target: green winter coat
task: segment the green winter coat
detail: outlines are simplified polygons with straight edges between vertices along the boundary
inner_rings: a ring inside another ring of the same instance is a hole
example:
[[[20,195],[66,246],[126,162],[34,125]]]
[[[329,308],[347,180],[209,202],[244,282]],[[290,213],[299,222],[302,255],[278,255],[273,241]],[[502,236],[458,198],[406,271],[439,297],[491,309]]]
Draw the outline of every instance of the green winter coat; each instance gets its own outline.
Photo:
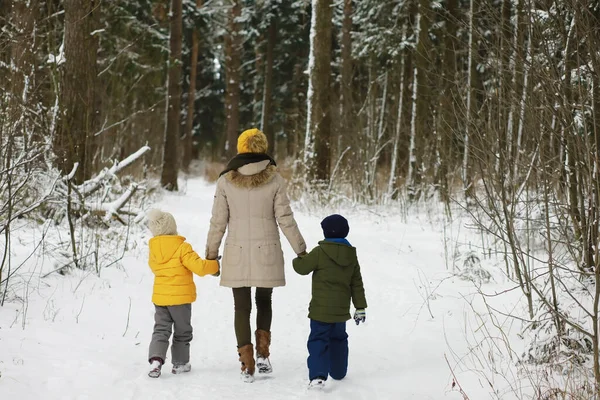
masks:
[[[309,254],[293,259],[293,266],[296,272],[302,275],[306,275],[312,272],[312,298],[310,304],[308,317],[314,320],[327,323],[345,322],[350,319],[350,300],[356,309],[363,309],[367,307],[360,267],[354,247],[339,243],[322,241]]]

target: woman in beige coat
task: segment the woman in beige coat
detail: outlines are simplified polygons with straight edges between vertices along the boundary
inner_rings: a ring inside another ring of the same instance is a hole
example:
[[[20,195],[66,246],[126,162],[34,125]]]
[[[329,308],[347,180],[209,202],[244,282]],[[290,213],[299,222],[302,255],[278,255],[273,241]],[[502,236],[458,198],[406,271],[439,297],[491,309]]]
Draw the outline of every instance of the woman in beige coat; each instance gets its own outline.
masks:
[[[206,259],[217,259],[222,239],[227,229],[222,265],[220,286],[230,287],[233,291],[235,310],[234,324],[243,380],[252,382],[256,367],[259,373],[271,373],[272,369],[269,361],[270,329],[272,316],[271,301],[273,287],[285,286],[284,261],[278,226],[282,231],[296,254],[305,254],[306,246],[293,215],[286,192],[285,181],[277,171],[275,162],[267,155],[268,143],[265,135],[259,129],[250,129],[239,135],[237,147],[238,155],[232,159],[218,180],[207,242]],[[256,287],[257,322],[256,339],[257,360],[255,364],[251,335],[250,316],[252,306],[251,287]]]

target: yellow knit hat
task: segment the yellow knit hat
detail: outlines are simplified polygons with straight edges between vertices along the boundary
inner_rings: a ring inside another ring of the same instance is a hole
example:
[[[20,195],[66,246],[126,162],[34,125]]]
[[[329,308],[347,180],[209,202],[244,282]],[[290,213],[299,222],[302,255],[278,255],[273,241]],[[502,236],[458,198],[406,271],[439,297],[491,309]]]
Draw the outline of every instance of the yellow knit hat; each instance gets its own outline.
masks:
[[[239,136],[237,146],[237,150],[238,154],[247,153],[266,153],[268,150],[268,142],[266,136],[263,132],[256,128],[252,128],[245,131]]]

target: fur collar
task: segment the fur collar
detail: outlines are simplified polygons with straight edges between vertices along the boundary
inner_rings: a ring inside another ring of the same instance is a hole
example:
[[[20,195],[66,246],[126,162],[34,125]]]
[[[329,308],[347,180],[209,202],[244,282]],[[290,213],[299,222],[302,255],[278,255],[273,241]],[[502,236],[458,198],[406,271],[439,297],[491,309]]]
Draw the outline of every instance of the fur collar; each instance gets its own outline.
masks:
[[[277,167],[273,165],[268,165],[266,168],[258,173],[251,175],[245,175],[236,170],[230,171],[224,175],[227,180],[235,186],[242,188],[256,188],[264,185],[271,181],[275,176],[277,172]]]

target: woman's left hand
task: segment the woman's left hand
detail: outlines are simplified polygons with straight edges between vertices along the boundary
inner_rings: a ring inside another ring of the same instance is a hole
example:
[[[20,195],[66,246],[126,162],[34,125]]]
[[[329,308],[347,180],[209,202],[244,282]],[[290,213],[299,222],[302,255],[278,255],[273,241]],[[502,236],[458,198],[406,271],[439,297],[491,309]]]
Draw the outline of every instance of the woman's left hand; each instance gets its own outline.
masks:
[[[218,269],[216,273],[212,274],[212,276],[219,277],[220,275],[220,259],[223,257],[219,256],[218,256],[215,261],[217,261],[218,267]]]

